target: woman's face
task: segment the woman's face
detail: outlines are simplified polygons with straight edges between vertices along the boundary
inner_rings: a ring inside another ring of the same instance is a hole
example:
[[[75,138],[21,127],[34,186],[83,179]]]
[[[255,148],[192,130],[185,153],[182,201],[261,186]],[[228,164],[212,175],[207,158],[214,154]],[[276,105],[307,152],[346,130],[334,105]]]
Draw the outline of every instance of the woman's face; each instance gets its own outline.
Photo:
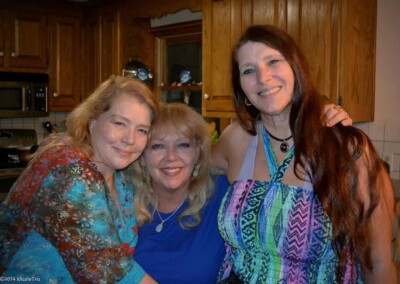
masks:
[[[199,148],[193,140],[186,137],[171,127],[167,129],[163,129],[162,133],[152,138],[145,150],[140,165],[145,166],[151,178],[153,187],[155,191],[160,191],[162,190],[172,192],[183,191],[187,191],[193,171],[199,155]]]
[[[112,104],[110,109],[102,114],[98,118],[91,121],[89,126],[94,153],[93,158],[102,173],[111,173],[118,169],[122,169],[128,166],[140,156],[146,145],[148,138],[148,134],[151,124],[151,114],[150,110],[145,104],[141,103],[134,97],[128,94],[120,94]]]
[[[272,115],[279,114],[291,103],[293,94],[295,80],[293,70],[280,52],[262,43],[249,41],[239,48],[237,55],[240,76],[240,80],[242,88],[252,105],[259,109],[261,113]]]

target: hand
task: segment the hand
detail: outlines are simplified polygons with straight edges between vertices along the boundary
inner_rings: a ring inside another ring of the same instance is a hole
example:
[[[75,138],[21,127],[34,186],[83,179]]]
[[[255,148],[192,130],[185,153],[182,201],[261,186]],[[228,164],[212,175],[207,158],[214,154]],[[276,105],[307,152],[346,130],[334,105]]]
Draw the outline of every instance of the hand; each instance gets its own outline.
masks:
[[[330,127],[335,125],[340,122],[343,126],[348,126],[352,125],[353,121],[349,115],[341,106],[332,104],[325,104],[323,108],[323,122],[326,126]]]

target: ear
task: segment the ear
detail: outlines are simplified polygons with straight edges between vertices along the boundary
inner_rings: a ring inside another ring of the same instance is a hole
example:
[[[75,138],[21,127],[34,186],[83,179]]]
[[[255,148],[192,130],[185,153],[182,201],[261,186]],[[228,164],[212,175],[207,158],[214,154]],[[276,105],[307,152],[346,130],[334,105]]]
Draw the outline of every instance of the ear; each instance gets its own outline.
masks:
[[[139,161],[138,161],[140,166],[145,167],[146,167],[146,165],[144,157],[144,153],[143,152],[139,159]]]
[[[91,135],[92,131],[92,130],[95,125],[97,121],[95,119],[91,119],[89,122],[89,132]]]

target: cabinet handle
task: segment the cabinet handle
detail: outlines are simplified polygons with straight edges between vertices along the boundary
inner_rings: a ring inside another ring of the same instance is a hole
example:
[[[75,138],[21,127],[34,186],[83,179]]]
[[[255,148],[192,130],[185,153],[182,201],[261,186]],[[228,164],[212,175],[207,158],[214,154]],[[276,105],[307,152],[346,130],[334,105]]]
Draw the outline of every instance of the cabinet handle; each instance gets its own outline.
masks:
[[[11,55],[11,57],[17,57],[18,56],[16,52],[12,52]]]
[[[4,52],[2,51],[0,51],[0,56],[3,57],[4,56]]]
[[[53,96],[54,97],[56,98],[60,96],[59,95],[58,93],[54,93]]]
[[[204,97],[205,100],[210,100],[211,96],[210,98],[210,94],[209,96],[206,92],[203,97]]]

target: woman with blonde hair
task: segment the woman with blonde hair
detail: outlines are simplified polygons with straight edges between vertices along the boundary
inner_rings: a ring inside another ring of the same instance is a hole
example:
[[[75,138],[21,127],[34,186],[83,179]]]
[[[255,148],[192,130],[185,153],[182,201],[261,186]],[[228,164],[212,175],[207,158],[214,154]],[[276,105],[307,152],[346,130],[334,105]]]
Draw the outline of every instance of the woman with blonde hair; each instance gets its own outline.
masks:
[[[106,283],[122,282],[131,283],[155,283],[132,258],[137,241],[137,224],[134,211],[132,182],[126,178],[125,171],[141,154],[147,143],[149,130],[156,117],[158,106],[152,93],[146,85],[135,79],[116,76],[112,76],[101,84],[82,104],[75,108],[67,118],[67,134],[51,136],[45,141],[25,170],[13,186],[7,198],[0,208],[0,270],[4,279],[23,279],[30,277],[36,281],[46,282]]]
[[[218,270],[224,255],[224,246],[223,241],[219,234],[217,224],[217,211],[223,194],[227,186],[226,179],[222,177],[213,180],[211,176],[209,127],[203,118],[186,104],[173,103],[161,106],[157,120],[150,131],[149,142],[142,156],[135,164],[135,173],[133,177],[135,185],[135,205],[139,227],[139,240],[134,257],[137,262],[156,280],[160,283],[215,283]]]

